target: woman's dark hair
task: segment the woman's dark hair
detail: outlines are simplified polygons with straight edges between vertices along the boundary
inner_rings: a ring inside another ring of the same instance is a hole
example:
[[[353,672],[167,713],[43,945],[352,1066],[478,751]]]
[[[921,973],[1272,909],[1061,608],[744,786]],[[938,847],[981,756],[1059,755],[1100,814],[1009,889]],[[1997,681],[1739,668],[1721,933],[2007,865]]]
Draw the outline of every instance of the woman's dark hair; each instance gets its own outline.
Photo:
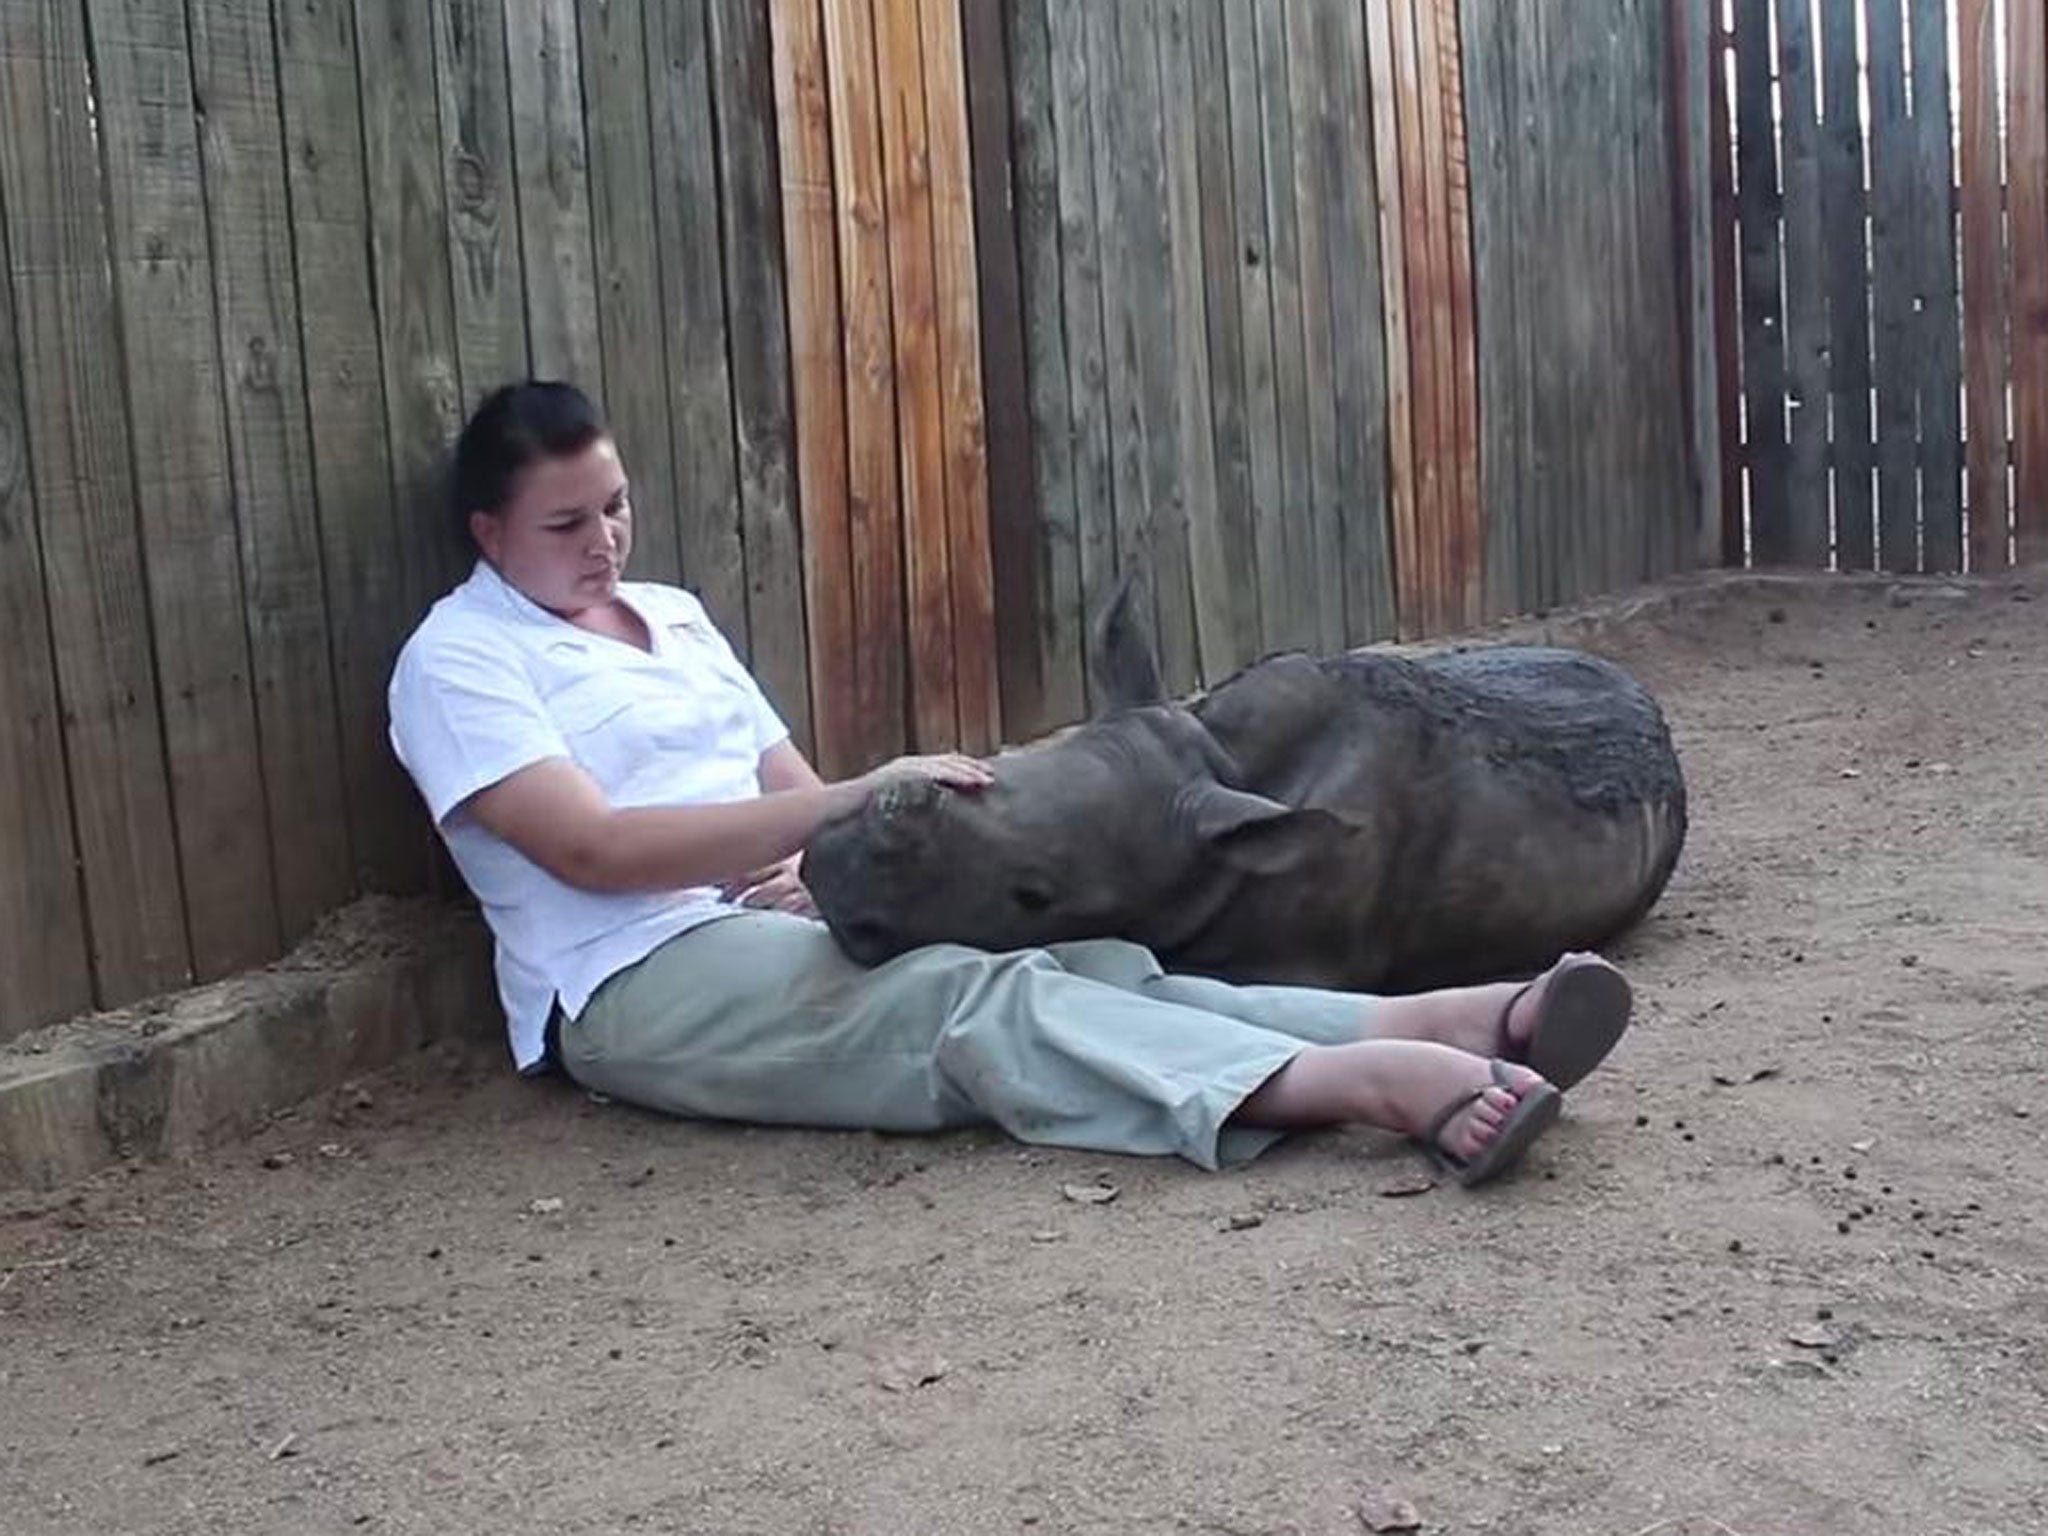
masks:
[[[455,444],[451,480],[451,510],[462,544],[470,547],[469,516],[474,510],[495,513],[503,508],[518,473],[537,460],[573,456],[609,432],[599,407],[582,391],[570,383],[529,379],[502,386],[486,397],[470,417]]]

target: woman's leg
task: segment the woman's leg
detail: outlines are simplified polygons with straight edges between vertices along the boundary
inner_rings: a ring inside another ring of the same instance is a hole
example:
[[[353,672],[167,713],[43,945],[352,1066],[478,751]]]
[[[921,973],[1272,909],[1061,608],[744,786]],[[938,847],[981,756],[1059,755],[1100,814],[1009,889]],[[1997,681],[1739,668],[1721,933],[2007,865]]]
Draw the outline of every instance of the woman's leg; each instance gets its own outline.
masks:
[[[1051,946],[1051,951],[1069,971],[1160,1000],[1221,1014],[1317,1044],[1334,1045],[1366,1040],[1430,1041],[1482,1056],[1502,1055],[1519,1062],[1533,1027],[1543,1011],[1550,971],[1531,984],[1501,983],[1440,989],[1410,995],[1384,996],[1299,986],[1232,983],[1206,977],[1167,972],[1145,947],[1117,940],[1094,940]]]
[[[579,1083],[669,1113],[757,1122],[920,1131],[990,1119],[1025,1141],[1134,1154],[1177,1153],[1207,1168],[1253,1155],[1285,1128],[1359,1119],[1410,1132],[1421,1130],[1443,1105],[1490,1082],[1484,1059],[1432,1045],[1387,1040],[1322,1049],[1256,1024],[1115,987],[1069,970],[1043,950],[998,956],[948,946],[919,950],[869,971],[847,962],[821,926],[772,914],[747,914],[683,935],[607,985],[561,1036],[565,1064]],[[1445,1128],[1442,1143],[1460,1156],[1489,1136],[1515,1095],[1494,1088]]]

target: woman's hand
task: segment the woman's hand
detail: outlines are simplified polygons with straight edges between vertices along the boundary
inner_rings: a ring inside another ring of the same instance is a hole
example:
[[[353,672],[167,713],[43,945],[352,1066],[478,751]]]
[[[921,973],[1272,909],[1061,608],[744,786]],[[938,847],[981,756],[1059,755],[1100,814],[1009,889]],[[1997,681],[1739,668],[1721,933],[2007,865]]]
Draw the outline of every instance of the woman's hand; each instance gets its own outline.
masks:
[[[794,856],[725,884],[721,889],[722,898],[748,908],[777,911],[805,917],[816,917],[818,913],[810,894],[800,878],[800,855]]]
[[[870,772],[859,781],[871,793],[892,784],[922,780],[933,782],[949,788],[972,793],[986,788],[995,782],[992,772],[983,762],[963,754],[945,753],[933,755],[899,757]]]

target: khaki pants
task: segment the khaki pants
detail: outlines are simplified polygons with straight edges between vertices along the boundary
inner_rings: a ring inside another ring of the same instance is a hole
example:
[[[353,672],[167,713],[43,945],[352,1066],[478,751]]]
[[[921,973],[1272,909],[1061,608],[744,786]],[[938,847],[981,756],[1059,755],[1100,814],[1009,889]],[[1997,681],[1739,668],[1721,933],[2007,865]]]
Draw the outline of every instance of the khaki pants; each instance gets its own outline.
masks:
[[[1021,1140],[1102,1152],[1179,1155],[1209,1169],[1250,1158],[1277,1139],[1276,1133],[1223,1124],[1245,1098],[1308,1044],[1349,1042],[1361,1036],[1375,1000],[1356,994],[1272,986],[1244,986],[1164,973],[1148,950],[1122,941],[1097,940],[1001,954],[954,946],[923,947],[870,970],[847,960],[821,923],[774,913],[744,913],[684,933],[607,981],[559,1035],[563,1065],[577,1082],[611,1096],[671,1114],[759,1123],[918,1132],[991,1121]]]

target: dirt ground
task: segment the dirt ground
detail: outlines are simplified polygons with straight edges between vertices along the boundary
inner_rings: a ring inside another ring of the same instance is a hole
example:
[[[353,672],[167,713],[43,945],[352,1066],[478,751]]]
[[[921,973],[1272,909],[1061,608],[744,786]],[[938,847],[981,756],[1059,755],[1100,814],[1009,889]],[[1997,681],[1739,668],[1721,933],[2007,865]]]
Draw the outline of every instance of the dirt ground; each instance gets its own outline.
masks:
[[[47,1532],[1215,1533],[1358,1533],[1360,1494],[1384,1489],[1413,1502],[1426,1530],[1684,1536],[2048,1532],[2048,1102],[2048,580],[1977,588],[1718,591],[1604,641],[1665,700],[1693,790],[1694,830],[1672,890],[1619,954],[1638,982],[1639,1024],[1515,1179],[1473,1194],[1444,1186],[1407,1199],[1422,1164],[1388,1136],[1302,1137],[1238,1174],[1020,1148],[988,1133],[922,1140],[679,1125],[513,1078],[498,1050],[438,1051],[189,1164],[122,1171],[65,1196],[0,1202],[0,1531]],[[1120,1191],[1107,1205],[1062,1196],[1101,1179]]]

